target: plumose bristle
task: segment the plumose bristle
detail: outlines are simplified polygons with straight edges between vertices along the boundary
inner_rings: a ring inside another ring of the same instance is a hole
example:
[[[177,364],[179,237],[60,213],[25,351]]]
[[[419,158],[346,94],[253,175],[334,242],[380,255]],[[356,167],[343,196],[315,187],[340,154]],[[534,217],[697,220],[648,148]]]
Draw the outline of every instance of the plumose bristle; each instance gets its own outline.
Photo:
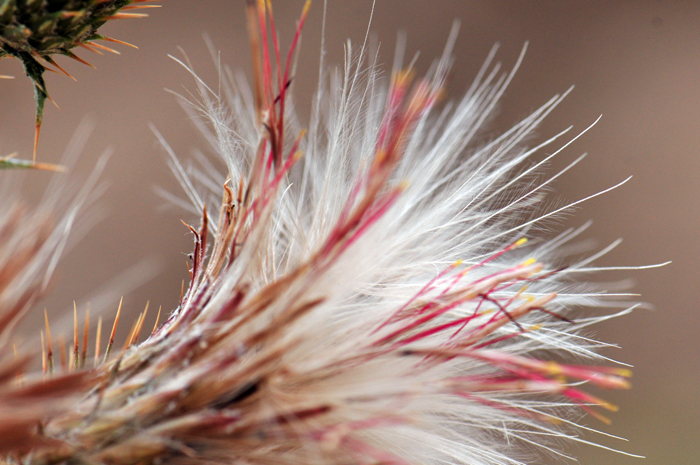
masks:
[[[568,129],[531,149],[522,143],[565,96],[557,95],[503,134],[484,143],[480,135],[521,61],[507,74],[492,64],[495,48],[465,95],[456,102],[444,102],[444,86],[458,27],[452,29],[444,55],[421,80],[398,59],[386,82],[364,43],[358,51],[348,45],[346,66],[339,73],[323,69],[307,129],[302,127],[293,107],[293,62],[310,3],[306,2],[285,60],[280,52],[270,1],[248,0],[247,9],[253,59],[253,89],[241,77],[222,78],[220,96],[195,75],[198,96],[180,99],[220,159],[185,167],[156,130],[188,200],[165,194],[197,216],[195,226],[186,224],[195,241],[179,306],[160,324],[160,308],[154,329],[141,343],[149,304],[134,322],[124,343],[114,340],[122,306],[110,320],[98,319],[95,342],[89,342],[89,312],[82,323],[74,308],[72,343],[59,342],[62,363],[54,363],[56,345],[48,321],[42,339],[43,374],[26,374],[27,359],[0,358],[0,459],[25,464],[312,464],[539,464],[542,453],[565,456],[561,440],[585,442],[572,418],[585,412],[607,423],[603,412],[617,407],[590,393],[589,388],[628,389],[630,373],[596,353],[603,345],[580,334],[583,328],[613,316],[619,297],[576,278],[598,270],[591,262],[609,249],[576,262],[560,251],[586,228],[568,230],[551,239],[541,238],[539,225],[582,201],[544,212],[538,210],[545,188],[562,173],[539,181],[543,166],[581,136],[569,138],[542,161],[527,164],[530,157],[560,139]],[[9,284],[44,239],[28,237],[16,261],[0,246],[1,336],[5,347],[10,323],[34,301],[38,289],[31,279],[23,288]],[[0,233],[12,238],[14,210],[7,210]],[[598,308],[590,317],[574,318],[574,309]],[[40,256],[44,265],[56,244]]]

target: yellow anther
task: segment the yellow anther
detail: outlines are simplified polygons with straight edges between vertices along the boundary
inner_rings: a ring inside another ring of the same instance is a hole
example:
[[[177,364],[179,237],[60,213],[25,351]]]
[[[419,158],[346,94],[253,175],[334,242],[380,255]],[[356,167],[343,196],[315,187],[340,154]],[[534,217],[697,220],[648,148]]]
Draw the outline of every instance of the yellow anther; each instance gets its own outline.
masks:
[[[562,374],[562,371],[561,367],[558,363],[554,362],[548,362],[546,365],[547,372],[552,375],[557,375]]]
[[[620,409],[619,408],[618,406],[613,404],[606,401],[601,401],[599,405],[608,410],[614,412],[616,412]]]
[[[629,369],[621,368],[614,370],[614,374],[615,374],[622,377],[628,378],[632,377],[633,372]]]
[[[302,12],[302,16],[306,16],[308,13],[311,6],[311,0],[307,0],[305,4]]]

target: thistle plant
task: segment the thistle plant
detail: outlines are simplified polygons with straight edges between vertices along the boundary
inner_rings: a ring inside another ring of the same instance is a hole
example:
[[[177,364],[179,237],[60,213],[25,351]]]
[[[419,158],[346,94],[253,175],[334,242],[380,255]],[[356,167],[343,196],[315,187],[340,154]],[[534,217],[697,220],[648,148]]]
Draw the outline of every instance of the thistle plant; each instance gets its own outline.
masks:
[[[1,0],[0,5],[0,59],[10,56],[20,60],[27,75],[33,83],[36,108],[34,155],[35,162],[45,100],[50,99],[43,76],[45,71],[59,72],[73,79],[71,75],[55,61],[54,55],[64,55],[84,64],[91,66],[89,62],[77,56],[72,50],[78,46],[100,54],[102,50],[117,53],[117,51],[99,42],[104,41],[133,46],[123,41],[102,35],[98,33],[99,28],[112,19],[142,18],[145,14],[130,11],[159,6],[145,3],[151,0]]]
[[[602,411],[616,408],[590,393],[588,388],[628,389],[629,370],[611,365],[595,351],[601,345],[581,334],[581,329],[611,316],[607,313],[573,319],[573,309],[614,307],[616,296],[576,278],[598,270],[592,263],[600,254],[573,262],[560,250],[584,229],[568,230],[550,240],[538,240],[538,225],[579,203],[537,213],[543,191],[558,175],[538,181],[542,167],[579,136],[562,143],[544,160],[524,166],[529,157],[561,139],[566,131],[530,149],[522,143],[565,96],[555,96],[504,134],[481,144],[479,134],[517,70],[502,75],[489,57],[467,93],[458,101],[443,104],[444,86],[456,33],[454,29],[444,54],[421,80],[398,59],[387,83],[364,45],[347,53],[353,57],[339,73],[323,70],[307,127],[303,128],[293,106],[293,61],[310,3],[304,9],[285,60],[280,51],[271,4],[261,0],[247,5],[254,71],[252,90],[241,78],[222,79],[220,96],[197,77],[198,97],[181,98],[225,168],[219,171],[211,160],[185,168],[160,134],[174,172],[182,186],[196,223],[188,227],[194,239],[188,282],[178,307],[146,328],[146,310],[139,315],[123,345],[114,339],[121,306],[104,345],[101,319],[92,342],[87,317],[81,332],[76,311],[72,349],[55,365],[48,319],[42,351],[44,374],[25,373],[28,358],[13,359],[7,344],[13,321],[36,300],[38,270],[58,251],[64,228],[53,230],[19,218],[6,205],[0,234],[13,239],[21,227],[35,233],[18,239],[24,247],[0,245],[3,359],[0,368],[0,454],[10,463],[53,464],[237,463],[246,464],[460,463],[494,465],[540,463],[540,453],[564,455],[559,440],[582,441],[572,415],[582,411],[606,422]]]

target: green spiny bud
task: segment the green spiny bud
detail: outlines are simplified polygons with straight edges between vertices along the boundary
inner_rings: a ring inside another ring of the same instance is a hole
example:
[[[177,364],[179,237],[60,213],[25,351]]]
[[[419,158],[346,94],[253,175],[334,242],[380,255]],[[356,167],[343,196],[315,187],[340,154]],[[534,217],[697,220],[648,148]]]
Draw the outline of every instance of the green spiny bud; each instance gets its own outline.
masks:
[[[53,60],[52,55],[61,54],[77,60],[85,64],[89,64],[75,55],[71,50],[79,46],[93,50],[100,49],[113,50],[94,41],[100,40],[126,44],[127,43],[98,34],[98,29],[108,21],[112,19],[139,18],[147,15],[125,11],[153,7],[157,5],[133,5],[155,0],[0,0],[0,59],[9,56],[17,57],[23,64],[26,74],[34,83],[36,110],[36,127],[34,149],[34,158],[36,153],[45,100],[49,98],[43,78],[43,74],[47,69],[71,76]]]

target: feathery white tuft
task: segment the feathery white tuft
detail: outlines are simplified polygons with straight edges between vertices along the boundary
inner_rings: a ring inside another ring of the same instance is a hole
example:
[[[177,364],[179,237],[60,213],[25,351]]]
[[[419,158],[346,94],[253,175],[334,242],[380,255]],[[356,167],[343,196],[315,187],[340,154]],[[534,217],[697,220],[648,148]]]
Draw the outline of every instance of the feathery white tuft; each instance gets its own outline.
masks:
[[[233,210],[256,211],[238,224],[246,239],[232,246],[231,264],[207,284],[207,302],[195,318],[209,321],[238,293],[251,311],[232,318],[222,329],[228,348],[238,347],[240,359],[220,375],[233,383],[254,373],[255,400],[245,399],[240,418],[266,418],[239,449],[233,438],[229,453],[251,463],[421,463],[522,464],[536,451],[562,455],[560,439],[583,442],[571,417],[578,408],[591,412],[613,406],[584,392],[585,384],[613,388],[627,388],[627,369],[564,365],[553,361],[564,357],[588,364],[608,362],[595,351],[603,345],[580,334],[581,329],[611,316],[607,314],[569,322],[570,310],[581,307],[615,308],[620,299],[576,278],[597,269],[590,263],[615,245],[578,263],[568,263],[561,249],[587,227],[566,231],[555,238],[525,246],[524,237],[538,239],[546,222],[586,199],[543,213],[538,207],[553,180],[582,160],[579,156],[566,169],[543,181],[539,178],[547,162],[587,131],[565,139],[570,128],[530,149],[523,143],[567,94],[555,96],[503,135],[486,141],[481,133],[522,60],[525,48],[510,73],[493,64],[495,47],[463,98],[438,105],[458,28],[454,27],[444,54],[425,79],[412,85],[399,56],[391,80],[383,79],[374,59],[369,63],[365,45],[357,54],[348,43],[346,66],[339,72],[323,72],[305,137],[290,99],[273,82],[278,76],[263,67],[260,87],[270,106],[261,108],[256,94],[239,75],[222,78],[220,96],[195,76],[200,96],[182,100],[228,171],[224,174],[202,155],[197,164],[184,168],[169,147],[170,163],[196,213],[220,201],[223,184],[232,195]],[[296,150],[283,154],[283,167],[274,160],[274,123],[279,122],[279,99],[287,103],[284,112],[284,148],[297,147],[305,155],[296,163]],[[374,171],[391,149],[396,151],[378,190],[372,193]],[[215,217],[207,217],[209,233],[217,237],[212,256],[223,239]],[[539,163],[528,163],[531,156],[556,143],[559,147]],[[347,226],[348,218],[364,207],[355,224]],[[182,318],[188,307],[185,303],[174,319]],[[394,135],[396,146],[385,145]]]
[[[509,73],[494,65],[495,47],[464,96],[456,102],[442,99],[458,28],[454,26],[444,53],[424,79],[414,79],[411,64],[404,68],[401,42],[392,74],[385,79],[365,43],[358,52],[348,43],[344,69],[328,73],[323,65],[306,132],[292,105],[294,58],[310,2],[306,3],[286,59],[282,60],[270,1],[247,0],[247,16],[253,54],[253,82],[222,71],[221,94],[212,91],[187,65],[200,93],[183,101],[220,161],[198,154],[196,164],[185,167],[157,131],[187,198],[169,197],[201,218],[200,227],[188,226],[194,237],[189,284],[176,309],[160,325],[160,309],[150,336],[138,344],[149,306],[138,317],[121,349],[114,347],[120,303],[104,353],[101,347],[102,319],[98,319],[93,368],[88,367],[89,318],[86,314],[81,345],[76,307],[71,362],[61,341],[61,374],[53,370],[48,320],[41,374],[23,376],[31,357],[11,359],[7,350],[0,352],[0,461],[38,465],[244,464],[249,465],[434,464],[509,465],[538,462],[538,454],[566,455],[564,441],[585,442],[575,421],[584,412],[606,422],[601,412],[616,407],[587,392],[590,388],[629,388],[629,370],[596,353],[604,344],[587,338],[583,328],[631,310],[631,302],[578,278],[600,270],[592,263],[618,243],[576,262],[565,252],[587,225],[548,239],[547,223],[587,199],[547,211],[539,207],[552,182],[581,159],[549,178],[541,178],[546,163],[579,138],[566,130],[530,149],[524,143],[566,94],[554,97],[502,135],[487,140],[482,132],[519,66],[525,49]],[[35,216],[22,217],[8,202],[0,206],[0,344],[6,350],[11,327],[45,287],[80,208],[90,204],[97,171],[72,197],[53,189]],[[66,214],[54,230],[47,226],[50,212],[64,200]],[[548,146],[551,154],[538,163],[529,160]],[[581,319],[582,307],[604,309]],[[206,208],[219,204],[218,215]]]

